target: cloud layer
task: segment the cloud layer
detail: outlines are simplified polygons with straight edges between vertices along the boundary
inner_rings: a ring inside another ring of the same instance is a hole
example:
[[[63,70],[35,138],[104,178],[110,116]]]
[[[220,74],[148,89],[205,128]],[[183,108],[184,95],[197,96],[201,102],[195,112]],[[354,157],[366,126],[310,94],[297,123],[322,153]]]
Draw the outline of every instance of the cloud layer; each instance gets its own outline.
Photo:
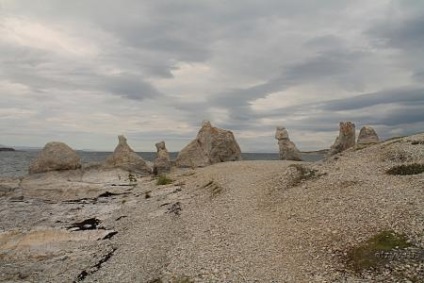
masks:
[[[0,0],[0,98],[0,118],[1,144],[41,146],[51,140],[62,140],[77,149],[113,150],[117,134],[126,134],[131,145],[138,151],[153,151],[155,142],[164,139],[170,150],[178,151],[194,137],[202,121],[208,119],[215,125],[233,130],[244,152],[277,152],[277,146],[273,137],[276,126],[283,125],[288,128],[292,140],[302,149],[308,150],[329,147],[337,134],[339,120],[350,120],[360,126],[372,124],[383,138],[423,131],[424,113],[424,20],[424,3],[395,0],[357,1],[315,0],[292,1],[270,0],[265,2],[251,1],[107,1],[103,0],[75,1],[44,1]]]

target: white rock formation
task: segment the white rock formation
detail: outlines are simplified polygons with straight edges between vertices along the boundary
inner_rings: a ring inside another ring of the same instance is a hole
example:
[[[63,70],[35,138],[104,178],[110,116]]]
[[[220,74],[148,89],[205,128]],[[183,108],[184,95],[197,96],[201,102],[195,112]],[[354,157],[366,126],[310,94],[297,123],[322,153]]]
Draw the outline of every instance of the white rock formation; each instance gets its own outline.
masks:
[[[74,170],[81,168],[81,160],[77,153],[71,148],[63,142],[48,142],[38,156],[32,161],[29,167],[29,174],[41,173],[51,171]]]
[[[336,139],[334,143],[331,147],[329,153],[330,156],[341,152],[346,150],[347,149],[352,147],[355,146],[356,141],[355,124],[354,124],[350,122],[340,122],[339,127],[340,127],[339,131],[339,135]]]
[[[177,167],[203,167],[220,162],[241,160],[241,150],[232,132],[227,130],[222,129],[215,127],[213,127],[209,121],[204,121],[200,130],[196,138],[180,151],[177,157],[176,162]]]
[[[281,160],[293,160],[298,161],[302,160],[299,151],[295,145],[291,140],[290,142],[289,136],[287,130],[283,127],[277,127],[276,130],[275,137],[278,141],[279,149],[279,155]]]

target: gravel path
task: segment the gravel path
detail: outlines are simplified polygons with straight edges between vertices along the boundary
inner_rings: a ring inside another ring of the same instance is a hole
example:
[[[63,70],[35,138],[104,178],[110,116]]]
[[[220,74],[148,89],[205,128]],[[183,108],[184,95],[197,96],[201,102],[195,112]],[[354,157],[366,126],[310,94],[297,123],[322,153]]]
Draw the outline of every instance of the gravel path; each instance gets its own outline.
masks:
[[[352,149],[325,162],[317,163],[274,161],[246,161],[222,163],[199,169],[174,170],[169,176],[175,180],[173,184],[158,187],[152,178],[139,179],[138,184],[130,193],[113,199],[113,204],[121,208],[108,211],[108,218],[103,220],[102,225],[119,233],[107,241],[107,248],[113,247],[113,254],[94,271],[84,278],[83,282],[323,282],[424,282],[424,257],[398,261],[383,267],[381,271],[357,274],[345,267],[344,260],[346,251],[381,231],[390,230],[405,234],[410,242],[424,255],[424,174],[402,176],[385,174],[386,170],[397,165],[415,162],[424,163],[424,135],[422,134],[358,150]],[[100,242],[97,248],[101,254],[107,254]],[[51,282],[62,282],[56,272]]]

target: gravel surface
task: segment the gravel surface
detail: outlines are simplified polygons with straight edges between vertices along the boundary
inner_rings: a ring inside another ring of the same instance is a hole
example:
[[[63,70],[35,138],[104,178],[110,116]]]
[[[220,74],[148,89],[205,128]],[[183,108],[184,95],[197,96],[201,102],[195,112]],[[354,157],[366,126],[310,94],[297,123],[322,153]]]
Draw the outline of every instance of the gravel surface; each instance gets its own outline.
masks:
[[[107,227],[118,232],[112,239],[98,241],[96,249],[102,257],[113,249],[111,256],[101,263],[99,268],[90,268],[99,258],[86,263],[89,273],[81,282],[368,282],[424,282],[424,174],[408,175],[389,175],[385,172],[394,166],[416,162],[424,164],[424,135],[422,134],[359,149],[351,149],[324,162],[316,163],[277,161],[246,161],[222,163],[199,169],[176,169],[168,176],[175,180],[173,184],[158,187],[152,178],[140,178],[130,193],[105,201],[100,211],[106,211],[104,205],[110,204],[114,206],[102,220]],[[394,255],[390,262],[378,269],[356,273],[345,265],[346,252],[379,232],[388,230],[405,234],[414,247]],[[51,272],[55,277],[49,282],[68,282],[55,272]],[[66,277],[77,278],[77,269],[69,271]],[[13,211],[14,204],[7,203],[8,211]],[[9,221],[2,226],[10,228]],[[85,209],[92,215],[94,210]],[[18,208],[22,211],[22,202]]]

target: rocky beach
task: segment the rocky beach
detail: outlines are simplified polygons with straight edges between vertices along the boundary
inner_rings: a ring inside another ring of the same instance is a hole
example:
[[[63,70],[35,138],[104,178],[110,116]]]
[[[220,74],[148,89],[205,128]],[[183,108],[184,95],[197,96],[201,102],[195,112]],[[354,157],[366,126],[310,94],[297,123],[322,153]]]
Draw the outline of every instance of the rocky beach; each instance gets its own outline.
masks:
[[[0,182],[0,282],[327,282],[423,282],[424,274],[424,134],[395,139],[384,142],[358,143],[320,162],[310,162],[285,160],[243,161],[238,157],[231,157],[232,162],[210,162],[209,154],[221,154],[216,146],[224,135],[227,142],[234,138],[207,125],[207,129],[200,130],[197,138],[212,146],[207,152],[198,147],[194,151],[205,154],[202,158],[180,157],[188,166],[177,167],[169,165],[165,144],[157,143],[159,161],[155,163],[161,174],[154,175],[147,163],[134,153],[122,136],[115,151],[103,164],[80,166],[78,159],[71,151],[54,163],[56,167],[38,160],[32,162],[29,175],[17,178],[3,177]],[[345,139],[343,123],[335,148],[339,151]],[[196,160],[209,166],[199,167],[192,165]],[[235,149],[229,156],[237,155],[237,146],[229,147]],[[44,154],[50,150],[59,148],[46,146]],[[61,160],[68,161],[60,166]]]

